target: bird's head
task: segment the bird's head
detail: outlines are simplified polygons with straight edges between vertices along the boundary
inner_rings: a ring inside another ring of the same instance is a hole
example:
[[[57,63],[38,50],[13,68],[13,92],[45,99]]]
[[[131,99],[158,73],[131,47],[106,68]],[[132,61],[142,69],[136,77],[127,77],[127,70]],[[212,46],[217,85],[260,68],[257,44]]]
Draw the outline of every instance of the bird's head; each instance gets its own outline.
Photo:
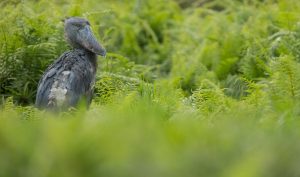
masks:
[[[72,47],[81,49],[82,48],[99,55],[104,56],[106,55],[106,51],[97,41],[91,30],[89,21],[83,18],[76,17],[72,17],[64,20],[64,25],[65,35],[66,39]]]

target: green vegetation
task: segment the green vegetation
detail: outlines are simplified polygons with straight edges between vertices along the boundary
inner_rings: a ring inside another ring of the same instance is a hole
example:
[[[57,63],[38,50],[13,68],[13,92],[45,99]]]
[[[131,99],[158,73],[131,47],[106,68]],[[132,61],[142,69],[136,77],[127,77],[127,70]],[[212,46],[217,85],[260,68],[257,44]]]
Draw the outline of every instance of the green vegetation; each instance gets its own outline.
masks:
[[[300,176],[298,151],[300,154],[300,69],[300,0],[118,0],[104,1],[94,0],[1,0],[0,5],[0,145],[0,177],[53,177],[112,176],[187,177],[212,176],[265,177]],[[33,108],[37,84],[45,68],[68,48],[63,37],[63,24],[61,20],[66,16],[81,16],[89,19],[96,35],[109,52],[106,58],[99,58],[99,69],[95,97],[89,110],[79,109],[55,115]]]

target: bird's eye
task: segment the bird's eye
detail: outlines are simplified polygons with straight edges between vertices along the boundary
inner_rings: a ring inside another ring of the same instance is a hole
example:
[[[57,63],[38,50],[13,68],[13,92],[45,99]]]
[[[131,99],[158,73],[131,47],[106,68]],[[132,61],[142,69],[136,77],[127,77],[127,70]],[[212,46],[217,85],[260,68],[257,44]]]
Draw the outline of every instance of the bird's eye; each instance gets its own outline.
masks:
[[[73,25],[79,28],[81,28],[84,27],[80,24],[75,24]]]

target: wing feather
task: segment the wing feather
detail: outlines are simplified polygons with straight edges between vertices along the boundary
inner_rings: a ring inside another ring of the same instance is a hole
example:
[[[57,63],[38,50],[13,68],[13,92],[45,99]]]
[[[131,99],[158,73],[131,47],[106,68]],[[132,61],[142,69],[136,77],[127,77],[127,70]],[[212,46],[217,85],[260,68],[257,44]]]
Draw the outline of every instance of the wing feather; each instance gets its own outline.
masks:
[[[39,83],[36,100],[36,106],[39,108],[62,109],[67,108],[71,106],[75,106],[84,98],[89,105],[92,95],[93,91],[92,86],[94,82],[95,78],[95,73],[92,68],[92,65],[86,57],[89,57],[80,53],[79,55],[78,52],[71,51],[66,53],[65,53],[48,68],[45,72]]]

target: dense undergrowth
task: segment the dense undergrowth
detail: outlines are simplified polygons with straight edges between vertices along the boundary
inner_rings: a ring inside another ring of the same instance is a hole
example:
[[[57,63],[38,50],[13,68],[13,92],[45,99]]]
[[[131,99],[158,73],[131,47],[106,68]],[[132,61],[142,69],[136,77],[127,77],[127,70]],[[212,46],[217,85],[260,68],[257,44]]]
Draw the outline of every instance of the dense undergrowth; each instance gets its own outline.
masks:
[[[0,5],[0,92],[1,96],[0,109],[0,176],[67,176],[185,176],[189,177],[208,176],[287,176],[300,176],[300,159],[296,156],[300,150],[299,138],[300,108],[300,4],[298,0],[138,0],[85,1],[81,0],[49,1],[45,0],[1,0]],[[81,16],[89,19],[97,37],[109,52],[107,58],[99,58],[99,67],[94,99],[89,110],[80,109],[55,115],[38,110],[32,106],[35,98],[37,83],[46,67],[62,53],[69,48],[63,37],[63,25],[61,19],[67,16]]]

